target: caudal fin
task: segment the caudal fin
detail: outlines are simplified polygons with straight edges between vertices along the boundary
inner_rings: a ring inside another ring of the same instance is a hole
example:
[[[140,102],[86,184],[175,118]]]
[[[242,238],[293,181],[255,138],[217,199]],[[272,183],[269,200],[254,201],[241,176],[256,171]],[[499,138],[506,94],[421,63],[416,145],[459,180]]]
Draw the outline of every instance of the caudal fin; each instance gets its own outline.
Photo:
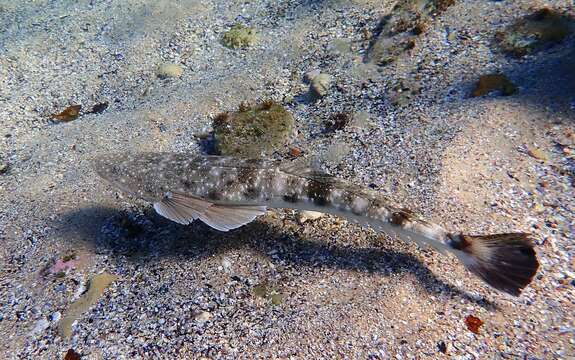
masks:
[[[470,271],[481,278],[492,287],[515,296],[519,295],[522,289],[530,283],[535,275],[539,265],[529,234],[521,233],[511,233],[482,236],[450,235],[450,244],[459,258]]]

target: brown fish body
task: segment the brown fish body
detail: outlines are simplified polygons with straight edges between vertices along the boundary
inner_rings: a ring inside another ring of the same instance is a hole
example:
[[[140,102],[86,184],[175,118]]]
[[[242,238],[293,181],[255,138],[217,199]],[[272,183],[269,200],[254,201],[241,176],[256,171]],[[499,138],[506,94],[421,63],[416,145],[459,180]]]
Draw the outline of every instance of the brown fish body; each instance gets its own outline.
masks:
[[[532,245],[526,233],[473,236],[449,234],[440,226],[426,221],[407,210],[398,207],[389,200],[371,189],[360,187],[313,170],[275,161],[170,153],[141,153],[137,154],[114,154],[101,156],[94,160],[94,167],[98,174],[121,189],[135,196],[151,202],[158,213],[176,222],[188,224],[197,218],[219,230],[226,231],[244,225],[265,212],[266,208],[291,208],[331,213],[417,243],[424,246],[430,246],[443,253],[449,251],[456,255],[469,269],[494,287],[515,295],[530,282],[537,269],[538,265]]]

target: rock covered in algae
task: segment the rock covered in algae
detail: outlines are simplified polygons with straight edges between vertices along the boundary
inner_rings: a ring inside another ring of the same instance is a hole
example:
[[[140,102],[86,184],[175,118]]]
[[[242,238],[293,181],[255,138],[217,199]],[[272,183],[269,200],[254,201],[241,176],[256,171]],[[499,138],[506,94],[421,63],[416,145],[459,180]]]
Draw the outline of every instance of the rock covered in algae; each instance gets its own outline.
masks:
[[[519,57],[536,52],[548,46],[558,43],[572,33],[575,27],[575,23],[574,19],[550,9],[544,8],[533,13],[518,20],[503,31],[497,33],[496,38],[502,50],[514,56]]]
[[[58,324],[60,335],[65,338],[69,338],[72,333],[72,326],[75,321],[93,305],[97,302],[104,292],[104,291],[111,283],[117,279],[117,276],[106,273],[102,273],[93,277],[90,281],[88,291],[72,304],[65,315]]]
[[[471,95],[474,97],[482,96],[487,94],[493,91],[500,91],[502,95],[506,96],[514,94],[518,90],[514,83],[509,80],[504,74],[488,74],[480,77]]]
[[[399,0],[390,13],[381,20],[375,32],[377,34],[373,39],[367,52],[365,61],[381,65],[386,65],[396,60],[401,54],[415,47],[418,36],[425,32],[432,20],[456,2],[453,0]]]
[[[242,104],[237,112],[229,113],[223,113],[214,118],[213,125],[216,149],[221,155],[231,155],[247,157],[259,157],[272,151],[287,142],[294,126],[294,120],[291,114],[282,106],[274,101],[269,100],[254,106]]]
[[[245,26],[241,24],[236,24],[229,30],[223,35],[222,42],[223,45],[229,48],[242,48],[250,46],[256,43],[257,39],[258,39],[257,34],[254,29]]]

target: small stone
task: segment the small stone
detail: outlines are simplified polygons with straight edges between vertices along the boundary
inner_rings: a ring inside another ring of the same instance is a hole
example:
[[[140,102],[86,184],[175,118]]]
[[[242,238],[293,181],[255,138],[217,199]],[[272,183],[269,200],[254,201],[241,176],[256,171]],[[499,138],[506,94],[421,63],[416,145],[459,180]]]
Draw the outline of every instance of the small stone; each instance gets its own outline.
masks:
[[[542,204],[538,203],[537,202],[533,208],[534,212],[539,214],[544,212],[545,208]]]
[[[180,65],[176,64],[168,63],[164,63],[159,66],[156,73],[158,77],[163,79],[168,78],[176,78],[180,77],[183,73],[183,69]]]
[[[221,264],[223,268],[223,270],[227,272],[231,269],[232,265],[231,261],[229,259],[225,258],[221,261]]]
[[[360,129],[368,129],[374,126],[374,125],[370,119],[370,114],[364,111],[354,112],[350,126],[353,127]]]
[[[304,80],[307,82],[311,82],[314,78],[320,74],[320,70],[318,69],[313,69],[315,70],[308,71],[304,76]]]
[[[267,296],[268,290],[267,285],[264,283],[256,285],[253,289],[253,294],[258,297],[263,298],[264,298]]]
[[[9,168],[9,164],[8,163],[3,161],[0,158],[0,174],[4,174],[8,172]]]
[[[50,322],[46,319],[42,319],[38,321],[35,326],[32,330],[30,334],[31,335],[33,336],[38,334],[42,332],[47,329],[50,325]]]
[[[476,85],[476,86],[471,95],[474,97],[482,96],[487,94],[493,91],[500,91],[502,95],[506,96],[514,94],[517,90],[517,88],[505,75],[501,74],[488,74],[486,75],[482,75]]]
[[[438,351],[439,351],[444,354],[446,354],[448,349],[446,343],[443,341],[439,341],[437,344]]]
[[[57,311],[52,314],[51,313],[50,320],[52,322],[58,322],[61,318],[61,313]]]
[[[326,95],[331,87],[332,77],[331,75],[322,73],[314,77],[311,82],[310,89],[313,94],[318,97],[322,97]]]
[[[282,303],[283,299],[283,295],[278,293],[274,293],[276,294],[272,294],[270,298],[273,305],[279,305]]]
[[[206,311],[203,311],[198,313],[194,316],[195,320],[202,322],[209,321],[213,316],[211,313]]]
[[[309,220],[316,220],[324,216],[325,216],[325,214],[320,212],[303,210],[298,213],[298,220],[300,224],[302,224]]]

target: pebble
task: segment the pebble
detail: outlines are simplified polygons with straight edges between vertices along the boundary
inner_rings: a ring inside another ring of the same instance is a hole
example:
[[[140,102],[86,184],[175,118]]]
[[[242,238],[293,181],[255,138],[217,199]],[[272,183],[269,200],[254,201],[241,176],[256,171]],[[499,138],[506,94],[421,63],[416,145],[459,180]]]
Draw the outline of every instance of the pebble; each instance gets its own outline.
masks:
[[[160,78],[176,78],[180,77],[183,73],[183,69],[180,65],[171,63],[165,63],[160,65],[157,69],[157,76]]]
[[[42,318],[44,319],[38,320],[38,321],[35,326],[30,333],[31,336],[37,335],[45,330],[50,326],[50,322],[46,319]]]
[[[298,213],[298,220],[300,224],[302,224],[310,220],[316,220],[320,218],[325,216],[325,214],[320,212],[303,210]]]
[[[332,80],[332,76],[328,74],[322,73],[313,78],[311,82],[310,89],[315,96],[320,97],[326,96],[331,86]]]
[[[224,271],[228,272],[230,271],[232,266],[232,262],[229,259],[225,258],[223,260],[222,258],[221,264]]]
[[[58,311],[51,314],[50,319],[51,322],[58,322],[61,318],[61,313]]]
[[[309,71],[304,75],[304,79],[306,82],[310,82],[316,77],[320,74],[320,70],[319,69],[316,69]]]
[[[194,317],[197,321],[204,322],[210,320],[213,316],[210,312],[206,311],[204,311],[199,313]]]
[[[1,159],[0,161],[0,174],[3,174],[7,172],[9,168],[9,167],[8,163],[4,162],[3,163]]]

